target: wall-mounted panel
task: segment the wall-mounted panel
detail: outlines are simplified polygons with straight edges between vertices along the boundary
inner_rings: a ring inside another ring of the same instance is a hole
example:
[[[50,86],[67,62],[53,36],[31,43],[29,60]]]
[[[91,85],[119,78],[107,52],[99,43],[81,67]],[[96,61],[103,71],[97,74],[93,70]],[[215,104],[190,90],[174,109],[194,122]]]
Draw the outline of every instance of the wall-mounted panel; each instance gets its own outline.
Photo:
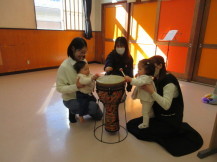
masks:
[[[67,58],[67,50],[68,46],[73,38],[78,37],[82,37],[83,32],[79,31],[62,31],[40,30],[27,30],[5,29],[0,29],[0,46],[1,56],[0,73],[4,73],[9,72],[26,70],[33,69],[49,67],[59,66],[64,59]],[[95,38],[90,40],[86,40],[88,45],[88,53],[86,57],[88,61],[95,61]],[[94,32],[92,36],[95,36]]]

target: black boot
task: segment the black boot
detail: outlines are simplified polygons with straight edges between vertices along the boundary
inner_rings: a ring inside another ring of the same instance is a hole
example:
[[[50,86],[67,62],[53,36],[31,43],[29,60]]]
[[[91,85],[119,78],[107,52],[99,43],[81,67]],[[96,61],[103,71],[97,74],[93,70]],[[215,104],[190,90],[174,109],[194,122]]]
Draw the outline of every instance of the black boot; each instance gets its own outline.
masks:
[[[77,122],[75,118],[75,114],[72,114],[69,110],[69,121],[72,123],[76,123]]]

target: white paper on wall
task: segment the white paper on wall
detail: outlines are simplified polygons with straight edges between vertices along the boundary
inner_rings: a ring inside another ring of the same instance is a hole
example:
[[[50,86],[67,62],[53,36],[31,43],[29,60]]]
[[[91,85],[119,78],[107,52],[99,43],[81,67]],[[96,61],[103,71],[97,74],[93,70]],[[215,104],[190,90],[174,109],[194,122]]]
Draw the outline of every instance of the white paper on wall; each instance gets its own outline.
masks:
[[[161,41],[172,41],[174,38],[178,31],[179,30],[170,30],[166,35]]]

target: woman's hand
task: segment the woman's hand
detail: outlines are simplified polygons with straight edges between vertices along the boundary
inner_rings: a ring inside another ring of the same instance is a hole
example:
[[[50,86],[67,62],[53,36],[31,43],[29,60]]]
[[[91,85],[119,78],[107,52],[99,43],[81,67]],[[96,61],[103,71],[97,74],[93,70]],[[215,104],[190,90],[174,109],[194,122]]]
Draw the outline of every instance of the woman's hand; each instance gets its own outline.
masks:
[[[81,77],[79,77],[76,82],[76,85],[78,89],[81,88],[85,87],[85,85],[84,85],[79,82],[80,78]]]
[[[105,68],[105,71],[108,72],[113,70],[113,68],[108,66],[108,67]]]
[[[151,94],[153,94],[155,91],[153,85],[149,84],[141,86],[141,88]]]

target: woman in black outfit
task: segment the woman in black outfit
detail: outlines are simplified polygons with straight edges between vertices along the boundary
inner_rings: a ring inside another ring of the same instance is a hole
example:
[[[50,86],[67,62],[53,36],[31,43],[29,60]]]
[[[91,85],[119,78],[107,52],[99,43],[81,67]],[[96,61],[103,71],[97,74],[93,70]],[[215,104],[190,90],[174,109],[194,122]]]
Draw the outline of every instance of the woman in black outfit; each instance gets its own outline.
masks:
[[[198,149],[203,145],[203,141],[200,135],[192,128],[186,123],[182,123],[183,117],[183,113],[184,107],[182,94],[180,86],[178,81],[175,76],[167,72],[166,69],[164,59],[162,56],[154,56],[149,59],[155,64],[155,69],[154,80],[157,92],[155,92],[152,85],[146,85],[142,88],[151,94],[155,101],[153,105],[154,117],[150,119],[149,123],[149,127],[144,129],[138,129],[138,125],[142,122],[142,117],[130,120],[127,124],[127,130],[131,133],[136,137],[141,140],[150,141],[154,141],[158,143],[174,156],[179,156],[187,154],[192,152]]]
[[[128,43],[125,37],[118,37],[115,42],[114,48],[111,53],[107,56],[104,69],[106,73],[106,75],[116,75],[123,76],[123,75],[120,70],[120,68],[122,68],[124,73],[129,76],[132,77],[133,77],[133,59],[129,51]],[[129,82],[126,88],[128,92],[130,92],[132,88],[132,87]]]

